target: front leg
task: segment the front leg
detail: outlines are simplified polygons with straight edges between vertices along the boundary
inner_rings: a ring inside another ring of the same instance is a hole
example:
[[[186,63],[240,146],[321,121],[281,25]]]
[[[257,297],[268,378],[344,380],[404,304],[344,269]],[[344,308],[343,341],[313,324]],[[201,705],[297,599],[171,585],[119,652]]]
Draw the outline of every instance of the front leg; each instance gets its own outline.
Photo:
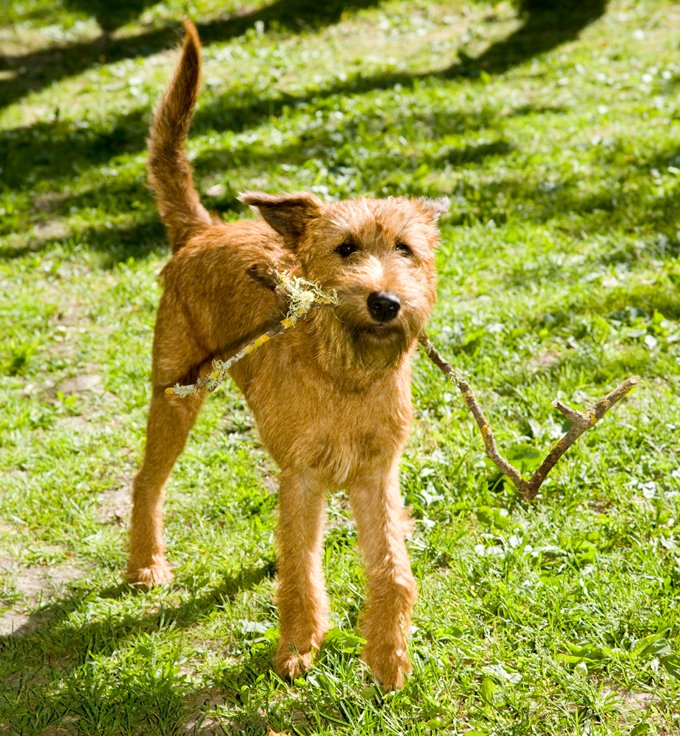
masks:
[[[384,472],[356,481],[350,488],[350,501],[357,525],[359,545],[365,558],[368,581],[368,603],[362,618],[362,628],[367,640],[362,656],[385,689],[398,689],[404,685],[404,677],[412,671],[407,652],[412,609],[417,593],[405,544],[405,515],[399,489],[397,461]]]
[[[280,639],[275,659],[275,669],[283,678],[294,679],[311,666],[312,653],[320,647],[327,627],[328,598],[325,590],[322,564],[325,488],[315,480],[311,474],[284,471],[280,478],[279,514],[277,531],[278,551],[278,590],[277,599],[280,615]]]

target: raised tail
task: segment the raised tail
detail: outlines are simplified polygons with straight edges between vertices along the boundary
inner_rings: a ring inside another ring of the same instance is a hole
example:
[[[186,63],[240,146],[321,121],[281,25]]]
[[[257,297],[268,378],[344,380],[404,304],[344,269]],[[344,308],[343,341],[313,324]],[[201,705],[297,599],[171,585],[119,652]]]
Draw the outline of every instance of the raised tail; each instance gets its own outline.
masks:
[[[148,142],[148,168],[149,182],[154,192],[160,216],[167,229],[173,251],[178,250],[191,237],[211,224],[212,220],[206,209],[201,204],[193,180],[192,170],[184,148],[198,92],[201,68],[201,48],[197,30],[191,21],[184,19],[185,37],[180,58],[171,83],[161,99],[155,111]]]

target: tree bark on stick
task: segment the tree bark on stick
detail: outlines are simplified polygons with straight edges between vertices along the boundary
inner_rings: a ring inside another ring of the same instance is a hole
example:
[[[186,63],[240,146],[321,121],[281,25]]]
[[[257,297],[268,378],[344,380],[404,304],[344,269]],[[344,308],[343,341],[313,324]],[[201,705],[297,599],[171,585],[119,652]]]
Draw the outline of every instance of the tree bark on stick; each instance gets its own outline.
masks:
[[[587,410],[583,412],[568,407],[560,401],[556,401],[552,404],[572,422],[571,427],[555,444],[534,474],[526,481],[517,469],[500,454],[489,423],[470,385],[461,373],[450,365],[439,353],[425,333],[420,333],[419,342],[432,362],[458,387],[480,430],[488,456],[494,463],[513,483],[526,500],[534,500],[541,486],[554,466],[564,454],[584,432],[593,427],[606,412],[640,382],[639,377],[631,376]]]

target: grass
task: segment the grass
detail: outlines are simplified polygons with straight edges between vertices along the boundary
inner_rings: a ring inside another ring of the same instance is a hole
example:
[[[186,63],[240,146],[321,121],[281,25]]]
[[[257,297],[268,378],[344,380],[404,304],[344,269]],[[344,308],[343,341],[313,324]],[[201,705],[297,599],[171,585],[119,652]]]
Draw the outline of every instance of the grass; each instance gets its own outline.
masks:
[[[404,0],[338,2],[195,0],[105,2],[4,0],[0,39],[5,55],[0,62],[0,472],[0,731],[12,734],[355,734],[680,734],[680,451],[680,164],[678,7],[662,0],[561,4],[561,12],[481,2]],[[523,504],[484,457],[477,431],[458,395],[422,357],[416,359],[414,389],[417,420],[403,464],[402,488],[417,520],[410,550],[420,590],[413,630],[414,674],[401,693],[381,694],[360,662],[356,620],[364,599],[364,583],[345,496],[331,498],[325,557],[335,625],[309,676],[289,686],[268,669],[277,633],[274,589],[275,468],[259,446],[250,415],[233,386],[209,401],[170,482],[167,504],[167,551],[177,573],[174,585],[139,596],[121,584],[126,545],[127,491],[142,451],[158,272],[167,257],[164,235],[144,183],[145,137],[151,109],[168,78],[179,20],[188,11],[206,42],[204,85],[189,147],[205,202],[229,220],[246,214],[235,194],[246,188],[314,191],[324,196],[414,194],[452,198],[439,253],[439,301],[429,330],[441,352],[472,378],[504,449],[529,470],[561,429],[553,398],[584,406],[633,372],[645,382],[569,452],[532,505]]]

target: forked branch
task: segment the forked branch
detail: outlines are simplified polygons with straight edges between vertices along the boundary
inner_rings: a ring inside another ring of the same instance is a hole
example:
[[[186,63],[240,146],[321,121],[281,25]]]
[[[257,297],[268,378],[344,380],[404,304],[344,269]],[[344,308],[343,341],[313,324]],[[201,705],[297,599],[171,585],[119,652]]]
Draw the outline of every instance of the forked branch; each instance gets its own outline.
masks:
[[[529,480],[524,479],[519,471],[500,454],[489,423],[470,385],[461,373],[444,360],[424,332],[417,338],[431,361],[458,387],[480,430],[489,457],[494,463],[513,483],[526,500],[533,500],[549,473],[562,456],[584,432],[594,426],[603,415],[640,381],[637,377],[630,377],[586,411],[582,412],[568,407],[558,400],[553,405],[571,421],[571,427],[552,448],[539,467]],[[338,300],[334,293],[325,293],[315,284],[284,273],[273,273],[272,285],[282,290],[288,300],[288,314],[279,324],[244,345],[226,361],[215,361],[211,372],[192,385],[177,385],[166,389],[166,393],[182,397],[195,394],[205,389],[215,391],[225,380],[232,365],[265,343],[293,327],[313,309],[324,306],[335,306]]]
[[[501,471],[505,475],[509,477],[519,492],[528,500],[534,499],[539,489],[552,469],[562,456],[581,435],[596,424],[606,412],[640,382],[638,377],[632,376],[624,381],[590,408],[583,412],[568,407],[558,400],[552,404],[572,422],[571,427],[555,444],[541,464],[529,480],[524,479],[518,469],[509,462],[500,454],[489,423],[470,385],[461,373],[445,361],[424,332],[420,334],[419,342],[432,362],[458,387],[480,430],[488,456]]]

